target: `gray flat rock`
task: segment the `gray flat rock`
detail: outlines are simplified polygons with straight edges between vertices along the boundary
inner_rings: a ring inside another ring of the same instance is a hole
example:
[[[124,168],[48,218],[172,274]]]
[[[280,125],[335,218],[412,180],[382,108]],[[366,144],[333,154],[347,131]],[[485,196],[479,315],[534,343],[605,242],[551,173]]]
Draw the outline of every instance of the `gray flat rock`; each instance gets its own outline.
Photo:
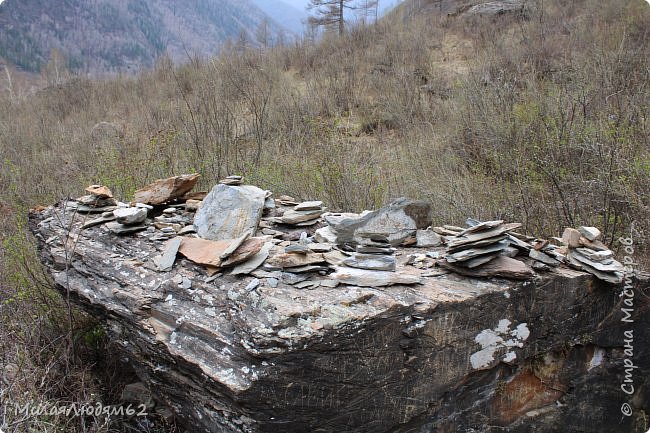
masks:
[[[489,262],[499,256],[503,252],[501,251],[498,252],[479,256],[461,263],[464,266],[471,269],[476,268],[485,264]]]
[[[188,225],[180,230],[178,233],[178,235],[194,234],[196,231],[195,227],[192,225]]]
[[[320,209],[314,210],[298,211],[289,209],[283,214],[281,218],[282,223],[287,224],[296,224],[308,222],[318,219],[324,211]]]
[[[212,240],[220,240],[235,239],[247,233],[254,233],[257,229],[263,210],[266,196],[266,191],[251,185],[231,186],[220,184],[213,188],[203,201],[202,205],[195,215],[194,222],[198,235],[202,238]]]
[[[244,241],[250,236],[251,232],[246,232],[235,239],[233,239],[228,247],[221,253],[220,258],[223,260],[227,259],[239,246],[241,246]]]
[[[363,254],[359,253],[356,253],[343,261],[343,264],[350,267],[364,269],[372,270],[389,271],[394,272],[396,268],[396,260],[394,256],[390,255]]]
[[[524,241],[509,233],[506,236],[512,246],[525,251],[529,251],[532,249],[532,245]]]
[[[317,229],[314,234],[314,238],[317,242],[322,243],[336,244],[337,238],[336,234],[332,230],[330,226],[328,226]]]
[[[436,247],[442,245],[442,239],[438,234],[431,230],[416,230],[416,247],[423,248]]]
[[[584,238],[585,237],[587,240],[592,241],[599,240],[601,236],[601,233],[599,229],[595,227],[589,227],[583,226],[578,228],[578,230]]]
[[[577,248],[576,251],[585,257],[591,260],[596,262],[600,262],[604,264],[610,264],[613,260],[613,254],[611,250],[601,251],[596,251],[586,248]]]
[[[316,265],[304,265],[306,266],[302,266],[287,268],[286,271],[297,274],[312,272],[328,271],[329,267],[328,266]]]
[[[460,266],[454,263],[450,263],[445,260],[437,262],[442,266],[458,274],[473,277],[501,277],[511,279],[527,280],[531,278],[535,275],[533,270],[527,265],[519,260],[503,256],[498,256],[482,266],[472,269]]]
[[[99,218],[94,219],[87,222],[82,225],[81,229],[86,229],[95,226],[107,223],[108,222],[115,221],[115,218],[112,213],[110,213],[110,217],[106,216],[103,216],[103,215]]]
[[[307,201],[299,204],[294,207],[295,212],[296,211],[302,211],[321,210],[323,207],[323,202],[321,201]]]
[[[125,225],[115,222],[110,222],[105,225],[109,230],[115,234],[120,235],[125,235],[135,233],[147,229],[147,225]]]
[[[285,247],[285,248],[284,252],[290,254],[307,254],[312,251],[311,249],[306,246],[302,245],[295,244]]]
[[[594,261],[584,256],[575,250],[571,250],[567,255],[567,257],[578,261],[590,267],[602,272],[623,272],[624,269],[622,264],[615,260],[613,260],[608,264],[601,262]]]
[[[336,280],[343,284],[366,287],[381,287],[393,285],[409,285],[422,283],[422,278],[414,275],[396,272],[368,270],[348,267],[337,267],[335,273],[330,274],[329,278]]]
[[[498,236],[489,238],[473,242],[470,244],[464,244],[457,246],[453,247],[449,247],[446,249],[447,253],[454,253],[471,248],[486,247],[500,242],[507,238],[503,235]]]
[[[597,269],[591,266],[576,259],[576,255],[571,254],[571,251],[567,256],[567,261],[573,268],[590,273],[591,274],[604,281],[614,284],[618,284],[622,283],[624,275],[622,271],[612,272],[604,272]]]
[[[560,262],[554,258],[543,252],[533,249],[529,250],[529,256],[533,259],[543,263],[549,266],[555,267],[560,265]]]
[[[306,246],[313,252],[321,253],[328,252],[332,250],[332,245],[328,243],[311,243]]]
[[[94,207],[75,203],[75,205],[69,207],[76,209],[75,210],[80,213],[102,213],[112,211],[118,208],[114,206]]]
[[[153,260],[159,271],[164,272],[171,270],[173,266],[179,249],[181,244],[182,238],[174,238],[168,242],[161,256],[156,256]]]
[[[480,222],[472,226],[461,231],[458,235],[460,236],[468,234],[473,233],[479,232],[484,230],[496,228],[502,225],[505,222],[502,220],[496,220],[490,221]]]

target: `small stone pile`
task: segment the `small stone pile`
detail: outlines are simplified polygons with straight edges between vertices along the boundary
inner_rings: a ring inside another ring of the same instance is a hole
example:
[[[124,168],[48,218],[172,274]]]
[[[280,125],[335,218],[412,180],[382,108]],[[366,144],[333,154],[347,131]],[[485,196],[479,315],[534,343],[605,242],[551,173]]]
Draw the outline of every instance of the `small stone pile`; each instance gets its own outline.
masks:
[[[113,195],[110,189],[101,185],[92,185],[85,189],[88,194],[76,199],[76,210],[81,213],[99,213],[108,212],[114,210],[117,205],[117,201],[113,197]]]
[[[171,206],[163,210],[162,215],[158,216],[154,218],[154,226],[161,231],[161,239],[175,237],[178,234],[185,234],[194,233],[195,229],[193,225],[193,215],[189,214],[187,208],[187,204],[183,205],[177,205]],[[194,209],[193,207],[189,209]]]
[[[503,220],[483,222],[459,232],[456,236],[448,238],[445,258],[448,263],[456,263],[460,266],[466,267],[471,269],[487,263],[500,255],[510,244],[506,237],[508,232],[522,226],[519,223],[505,224]]]
[[[530,258],[534,260],[532,265],[535,270],[540,271],[546,271],[558,266],[565,261],[566,252],[566,248],[551,243],[547,240],[537,239],[531,244],[526,244],[526,249]],[[516,246],[520,247],[524,240],[519,240]]]
[[[115,217],[115,221],[107,223],[106,227],[112,232],[119,235],[129,234],[148,229],[145,223],[149,210],[154,208],[150,206],[142,204],[137,204],[134,208],[124,204],[113,211],[113,216]]]
[[[623,275],[624,268],[622,264],[614,259],[612,251],[604,244],[600,241],[601,233],[596,227],[583,227],[577,229],[571,228],[566,228],[562,238],[568,247],[568,252],[566,256],[567,263],[572,267],[589,273],[604,281],[616,284],[621,284],[624,274]]]
[[[279,220],[282,224],[293,225],[299,227],[312,226],[319,222],[321,216],[326,210],[322,201],[307,201],[295,205],[293,208],[286,210]],[[283,203],[287,203],[285,200]]]
[[[503,220],[481,222],[469,220],[474,225],[459,232],[445,227],[447,232],[457,232],[456,236],[445,235],[447,244],[445,259],[438,262],[441,266],[463,275],[481,277],[490,276],[522,279],[531,278],[534,274],[533,270],[522,261],[514,259],[518,251],[510,246],[511,242],[509,235],[512,230],[521,227],[520,223],[504,224]]]
[[[457,236],[466,229],[461,227],[450,225],[444,225],[440,226],[433,227],[433,232],[441,236],[443,241],[446,243],[448,240]]]
[[[386,236],[376,234],[362,239],[360,243],[356,246],[356,252],[349,257],[342,261],[345,266],[362,269],[388,271],[395,272],[396,268],[396,260],[394,256],[396,249],[392,247]]]
[[[242,176],[234,175],[230,175],[232,176],[227,176],[226,178],[219,181],[220,185],[221,184],[232,186],[238,186],[243,184],[243,178]]]

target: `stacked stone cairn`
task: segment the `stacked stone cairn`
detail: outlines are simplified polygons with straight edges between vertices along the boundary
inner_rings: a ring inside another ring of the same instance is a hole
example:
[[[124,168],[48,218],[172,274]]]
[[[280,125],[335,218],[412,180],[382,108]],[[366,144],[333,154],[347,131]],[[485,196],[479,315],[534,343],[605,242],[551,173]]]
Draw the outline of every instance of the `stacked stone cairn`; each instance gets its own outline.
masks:
[[[503,220],[483,222],[462,230],[455,235],[447,237],[447,243],[445,259],[449,263],[454,265],[472,269],[482,266],[501,255],[509,247],[510,242],[507,238],[507,234],[522,225],[518,223],[504,224]]]
[[[121,204],[122,205],[113,211],[116,221],[107,223],[107,228],[116,234],[120,235],[133,233],[147,229],[145,222],[149,211],[153,207],[142,204],[137,204],[133,207]]]
[[[349,257],[343,260],[343,264],[350,267],[371,270],[378,270],[395,272],[396,268],[396,261],[394,254],[396,250],[389,242],[386,236],[375,234],[363,239],[356,247],[356,251]]]
[[[299,201],[289,196],[273,197],[272,193],[244,183],[242,176],[227,176],[209,192],[190,192],[198,179],[198,173],[157,180],[138,190],[131,204],[117,202],[108,187],[93,184],[85,190],[87,194],[68,206],[83,214],[102,214],[94,219],[82,223],[82,230],[104,223],[107,230],[118,235],[134,234],[148,241],[162,241],[159,255],[151,258],[151,264],[160,272],[173,272],[177,255],[205,268],[209,283],[227,273],[234,275],[250,275],[253,279],[247,282],[245,290],[252,291],[260,287],[292,286],[299,289],[334,288],[341,284],[365,287],[382,287],[397,284],[422,284],[425,280],[453,272],[472,277],[495,277],[526,279],[534,277],[534,270],[547,271],[564,263],[612,283],[621,283],[623,266],[613,259],[612,253],[600,240],[600,232],[592,226],[566,230],[562,239],[553,238],[553,243],[516,233],[519,223],[506,224],[503,220],[481,222],[468,218],[466,228],[449,225],[431,227],[431,208],[429,203],[400,198],[380,209],[359,213],[329,213],[321,200]],[[182,275],[176,274],[183,285]]]
[[[220,185],[221,184],[232,186],[238,186],[243,184],[243,177],[238,175],[231,175],[219,181]]]
[[[307,202],[298,203],[292,208],[285,211],[283,215],[275,220],[279,223],[301,227],[311,226],[317,224],[320,220],[321,215],[327,210],[323,205],[323,201],[305,201]],[[286,204],[291,202],[286,201],[282,201]]]
[[[113,195],[110,189],[101,185],[91,185],[84,190],[87,194],[76,199],[76,202],[73,206],[77,212],[84,213],[98,213],[111,212],[117,207],[117,202],[113,197]]]
[[[577,229],[571,228],[566,228],[563,234],[562,240],[566,243],[568,250],[566,257],[567,264],[576,269],[590,273],[600,279],[615,284],[620,284],[623,279],[623,274],[624,268],[622,264],[614,259],[612,251],[604,244],[600,241],[601,233],[596,227],[582,227]]]

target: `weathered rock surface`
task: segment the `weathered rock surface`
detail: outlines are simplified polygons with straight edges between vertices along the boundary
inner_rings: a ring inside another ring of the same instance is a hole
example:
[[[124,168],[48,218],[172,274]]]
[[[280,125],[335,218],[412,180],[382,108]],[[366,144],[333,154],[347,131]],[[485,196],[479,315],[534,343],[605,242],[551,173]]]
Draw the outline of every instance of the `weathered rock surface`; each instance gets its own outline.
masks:
[[[266,197],[266,191],[251,185],[233,186],[217,184],[203,201],[202,205],[195,215],[194,223],[198,235],[202,238],[212,240],[225,240],[238,238],[246,233],[254,233],[257,229],[263,210]]]
[[[176,176],[165,179],[159,179],[148,185],[136,191],[134,195],[134,201],[141,203],[152,205],[160,205],[181,197],[193,189],[198,180],[201,175],[195,174]]]
[[[38,241],[40,254],[59,290],[69,293],[87,311],[105,321],[107,332],[146,386],[153,391],[157,406],[168,406],[188,432],[381,432],[644,433],[650,406],[650,349],[647,281],[634,280],[630,290],[635,290],[628,322],[621,322],[621,287],[607,284],[588,274],[561,266],[525,282],[495,279],[475,279],[419,269],[398,262],[398,273],[340,267],[335,274],[314,278],[306,275],[298,287],[285,283],[285,272],[260,272],[256,279],[225,274],[206,279],[204,268],[178,257],[170,272],[160,272],[147,264],[161,252],[161,244],[142,234],[118,238],[100,225],[78,232],[83,221],[71,222],[74,213],[51,207],[30,217],[30,226]],[[64,245],[67,226],[78,236],[67,273]],[[408,285],[381,286],[375,282],[391,277],[412,278]],[[631,396],[620,389],[627,372],[635,390]],[[621,405],[629,403],[633,416],[621,416]],[[502,260],[501,256],[484,266],[492,266]],[[408,254],[395,255],[404,261]],[[382,274],[373,281],[367,276]]]

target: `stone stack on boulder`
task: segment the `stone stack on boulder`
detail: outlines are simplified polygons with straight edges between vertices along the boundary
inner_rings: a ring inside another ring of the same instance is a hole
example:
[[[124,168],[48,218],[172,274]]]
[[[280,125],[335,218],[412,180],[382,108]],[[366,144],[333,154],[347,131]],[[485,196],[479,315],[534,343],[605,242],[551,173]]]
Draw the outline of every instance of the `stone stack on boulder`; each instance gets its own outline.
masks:
[[[568,245],[568,252],[566,256],[567,263],[573,268],[590,273],[600,279],[615,284],[620,284],[623,279],[623,274],[624,268],[622,264],[614,259],[612,251],[604,244],[600,241],[601,233],[596,227],[582,227],[577,229],[569,228],[565,229],[563,236],[563,241]]]
[[[311,226],[319,222],[321,216],[326,210],[322,201],[308,201],[297,204],[293,208],[286,210],[279,220],[282,224],[293,225],[299,227]]]
[[[432,228],[432,231],[438,235],[439,235],[443,244],[446,244],[448,240],[456,236],[462,232],[464,228],[452,225],[444,225],[442,226],[436,226]]]
[[[478,223],[471,227],[464,229],[453,236],[448,235],[445,259],[439,263],[443,266],[462,274],[473,276],[501,276],[513,278],[527,278],[533,275],[532,269],[520,261],[508,256],[507,251],[510,246],[510,242],[507,236],[509,232],[522,226],[520,223],[504,224],[504,220],[497,220]]]
[[[380,235],[373,235],[367,238],[363,238],[360,243],[356,246],[356,252],[342,262],[344,265],[350,267],[370,270],[389,271],[394,272],[396,269],[396,260],[394,256],[396,249],[391,246],[386,236]]]
[[[238,186],[243,184],[243,177],[241,176],[235,175],[231,175],[219,181],[220,185],[221,184],[232,186]]]
[[[100,185],[91,185],[84,190],[87,194],[76,199],[76,204],[73,205],[78,212],[83,213],[98,213],[111,212],[117,207],[117,201],[113,198],[113,194],[107,187]]]
[[[163,210],[162,214],[154,218],[154,226],[161,232],[161,236],[169,238],[177,235],[178,234],[182,235],[196,232],[193,226],[193,219],[191,213],[184,212],[184,205],[176,205]]]
[[[119,235],[129,234],[144,230],[147,228],[145,223],[148,213],[148,208],[144,206],[137,206],[135,207],[119,207],[113,211],[113,216],[115,217],[115,221],[106,224],[107,228],[112,232]]]

